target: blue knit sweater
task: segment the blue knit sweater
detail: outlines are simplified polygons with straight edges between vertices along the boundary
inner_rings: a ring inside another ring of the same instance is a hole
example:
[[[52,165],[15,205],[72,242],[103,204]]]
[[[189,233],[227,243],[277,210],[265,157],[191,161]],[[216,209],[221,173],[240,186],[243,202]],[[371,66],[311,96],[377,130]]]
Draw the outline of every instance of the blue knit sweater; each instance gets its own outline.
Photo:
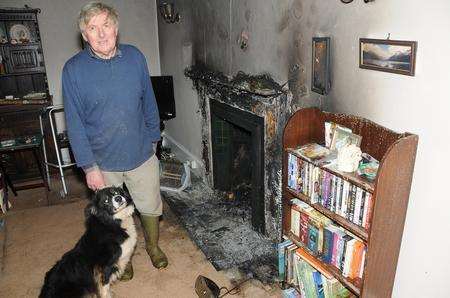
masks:
[[[130,45],[119,45],[115,56],[110,59],[102,59],[98,57],[88,48],[80,52],[67,61],[63,70],[62,79],[63,97],[68,134],[71,146],[78,166],[87,169],[96,165],[106,171],[124,171],[134,169],[151,157],[154,152],[152,144],[160,139],[160,126],[159,115],[145,57],[138,49]]]

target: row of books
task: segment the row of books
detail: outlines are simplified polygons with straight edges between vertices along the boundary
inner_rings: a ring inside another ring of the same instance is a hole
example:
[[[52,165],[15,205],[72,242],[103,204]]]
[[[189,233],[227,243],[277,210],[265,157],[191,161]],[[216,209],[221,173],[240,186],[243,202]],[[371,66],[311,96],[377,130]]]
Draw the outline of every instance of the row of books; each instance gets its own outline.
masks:
[[[355,224],[368,229],[370,223],[369,219],[372,211],[373,205],[372,194],[342,178],[331,173],[289,152],[288,157],[288,179],[287,184],[288,188],[297,193],[300,193],[310,197],[311,203],[317,203],[334,213],[343,217]]]
[[[295,286],[295,290],[289,290],[284,292],[284,297],[319,298],[323,298],[350,297],[350,292],[322,265],[312,257],[301,247],[299,247],[290,240],[286,240],[278,245],[280,275],[282,274],[285,281],[290,285]]]
[[[332,265],[341,271],[343,276],[353,279],[357,277],[362,278],[366,251],[366,247],[363,241],[343,228],[336,225],[328,218],[309,205],[297,199],[293,199],[291,207],[291,224],[290,231],[311,254],[319,258],[325,263]]]

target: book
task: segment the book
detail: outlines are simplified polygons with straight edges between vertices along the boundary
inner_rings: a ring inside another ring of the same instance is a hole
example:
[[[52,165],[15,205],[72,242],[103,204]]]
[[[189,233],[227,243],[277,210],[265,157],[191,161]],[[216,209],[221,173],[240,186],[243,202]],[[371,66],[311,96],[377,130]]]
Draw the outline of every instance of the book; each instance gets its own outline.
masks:
[[[339,262],[338,257],[339,259],[339,251],[340,247],[338,246],[342,245],[342,237],[347,234],[338,226],[332,224],[327,226],[327,229],[333,233],[333,245],[332,250],[331,261],[330,263],[336,267],[339,268],[338,264]]]
[[[285,251],[286,247],[292,244],[292,241],[289,239],[277,244],[278,258],[278,267],[279,279],[280,281],[284,281],[286,277],[285,266]]]
[[[290,288],[284,289],[282,291],[282,297],[285,298],[300,298],[301,296],[295,288],[291,287]]]
[[[306,247],[308,244],[308,231],[309,213],[307,210],[303,210],[300,214],[300,240]],[[311,211],[313,210],[308,210]]]
[[[348,200],[347,207],[347,219],[352,222],[353,222],[354,213],[355,209],[356,196],[356,192],[358,187],[355,185],[350,185],[349,202]]]
[[[322,158],[326,156],[330,153],[329,149],[316,143],[310,143],[295,149],[295,152],[307,160],[312,162],[316,160],[320,160]]]
[[[338,240],[340,240],[338,244],[338,248],[336,260],[336,266],[342,273],[345,260],[345,255],[347,242],[354,238],[352,238],[352,237],[347,234],[345,234]]]
[[[359,187],[357,187],[356,190],[356,195],[354,211],[352,223],[359,224],[359,220],[361,208],[362,200],[362,194],[363,190]]]
[[[360,241],[356,241],[353,248],[353,252],[352,259],[349,270],[348,277],[353,279],[359,276],[359,271],[361,266],[363,254],[365,247],[364,243]]]
[[[327,217],[323,215],[319,212],[315,210],[313,210],[309,215],[309,220],[308,227],[313,226],[318,231],[317,238],[317,252],[313,252],[318,254],[316,255],[321,255],[323,251],[323,227],[327,226],[327,225],[331,224],[331,220]]]
[[[285,252],[286,270],[285,268],[286,274],[286,282],[291,284],[294,278],[293,273],[293,256],[297,247],[297,245],[295,244],[291,244],[286,247]]]
[[[330,146],[330,150],[337,151],[338,151],[344,147],[350,145],[355,145],[358,147],[360,146],[362,137],[358,135],[353,133],[347,129],[343,129],[340,125],[334,131]]]
[[[288,187],[294,190],[298,189],[297,188],[298,170],[297,165],[298,165],[296,156],[290,153],[288,155],[288,182],[287,180]]]
[[[317,270],[326,277],[329,278],[333,278],[333,274],[328,270],[324,264],[314,257],[303,248],[302,247],[298,247],[296,251],[296,255],[297,254],[305,261],[311,266]]]
[[[366,196],[367,192],[363,190],[362,192],[361,205],[359,214],[358,223],[356,223],[360,226],[363,226],[363,220],[364,212],[366,201]]]
[[[353,258],[354,246],[357,240],[353,238],[348,241],[345,246],[345,253],[344,251],[345,256],[344,259],[344,263],[342,267],[342,273],[344,277],[349,277],[349,274],[352,261],[353,263]]]
[[[362,253],[360,268],[359,269],[358,277],[361,278],[363,278],[365,263],[365,258],[367,250],[367,249],[365,246]]]
[[[324,123],[325,129],[324,127],[325,133],[325,146],[328,148],[330,148],[331,144],[335,131],[337,127],[340,127],[340,129],[345,130],[349,132],[353,132],[352,131],[351,129],[340,125],[333,122],[328,122],[328,121]]]
[[[304,282],[305,295],[306,297],[311,298],[318,298],[315,288],[315,285],[313,277],[313,267],[303,259],[299,259],[299,263],[300,261],[302,272],[301,270],[302,280],[303,284]]]
[[[319,253],[318,247],[319,235],[319,230],[317,226],[313,224],[311,220],[310,220],[308,224],[308,241],[307,246],[309,250],[313,255],[317,256]]]
[[[348,181],[344,181],[342,196],[341,201],[341,206],[339,215],[345,218],[347,217],[347,207],[350,189],[350,184]]]
[[[369,229],[371,220],[371,217],[373,209],[373,204],[374,204],[372,196],[370,193],[367,193],[366,198],[366,202],[367,206],[366,208],[367,210],[365,219],[364,224],[364,228]]]
[[[344,298],[351,297],[351,295],[348,289],[343,286],[337,279],[333,278],[332,279],[322,278],[323,282],[324,292],[325,298]]]
[[[298,238],[300,237],[300,209],[296,204],[292,204],[291,207],[291,220],[290,225],[291,225],[290,229],[293,234]]]
[[[322,278],[322,274],[318,271],[313,269],[312,274],[314,282],[315,288],[316,293],[318,298],[325,298],[324,295],[323,283]]]
[[[334,239],[334,235],[333,231],[329,228],[331,226],[327,226],[323,228],[324,241],[323,242],[323,249],[322,260],[326,263],[330,264],[331,262],[333,251]]]

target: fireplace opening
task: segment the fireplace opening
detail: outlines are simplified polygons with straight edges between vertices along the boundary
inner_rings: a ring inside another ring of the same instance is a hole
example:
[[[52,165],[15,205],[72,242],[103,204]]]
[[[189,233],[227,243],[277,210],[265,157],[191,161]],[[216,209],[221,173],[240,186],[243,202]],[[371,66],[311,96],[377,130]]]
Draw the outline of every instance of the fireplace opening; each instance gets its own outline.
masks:
[[[250,208],[251,220],[253,229],[264,234],[265,230],[264,209],[263,167],[264,161],[264,118],[219,102],[215,100],[210,100],[211,122],[212,159],[213,167],[213,178],[214,188],[226,193],[226,199],[231,202],[237,207],[244,208]]]

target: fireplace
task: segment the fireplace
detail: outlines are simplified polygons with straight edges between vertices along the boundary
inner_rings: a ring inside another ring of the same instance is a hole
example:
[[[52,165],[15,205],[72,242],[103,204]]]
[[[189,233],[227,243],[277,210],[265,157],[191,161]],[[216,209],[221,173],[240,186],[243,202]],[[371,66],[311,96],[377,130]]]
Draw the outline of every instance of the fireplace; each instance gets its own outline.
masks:
[[[281,144],[284,126],[291,113],[299,107],[292,104],[292,94],[275,82],[267,75],[252,76],[239,72],[236,76],[231,78],[217,72],[209,70],[201,66],[195,66],[185,71],[185,75],[193,80],[194,86],[198,93],[202,125],[202,156],[205,166],[205,180],[209,185],[217,190],[225,191],[229,196],[248,203],[251,216],[252,228],[275,241],[281,240],[281,216],[282,212],[281,197],[281,174],[282,160]]]
[[[253,229],[261,233],[265,234],[264,203],[264,173],[263,169],[264,161],[264,119],[258,116],[211,99],[210,104],[211,134],[213,174],[213,188],[226,192],[228,199],[236,202],[236,206],[243,208],[250,208],[251,220]]]

